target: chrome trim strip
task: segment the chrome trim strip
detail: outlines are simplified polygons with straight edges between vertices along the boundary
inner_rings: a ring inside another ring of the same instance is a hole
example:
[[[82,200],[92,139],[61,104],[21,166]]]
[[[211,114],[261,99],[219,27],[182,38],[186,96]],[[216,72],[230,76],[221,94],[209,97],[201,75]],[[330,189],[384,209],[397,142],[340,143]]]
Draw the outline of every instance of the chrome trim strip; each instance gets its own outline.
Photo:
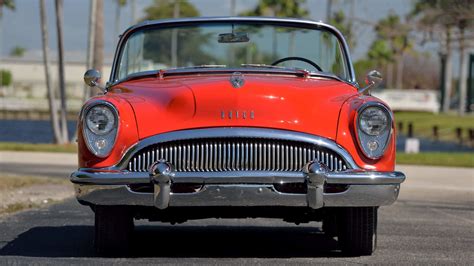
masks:
[[[203,203],[207,202],[211,202],[216,206],[229,206],[224,197],[228,197],[231,193],[233,199],[238,198],[238,202],[232,201],[233,206],[256,206],[264,203],[268,206],[283,206],[296,207],[307,206],[306,195],[302,194],[291,194],[274,192],[268,185],[243,185],[225,186],[225,190],[226,194],[215,194],[209,192],[217,192],[217,187],[222,192],[222,186],[218,186],[212,185],[212,188],[203,188],[204,194],[195,193],[183,194],[172,193],[170,196],[170,206],[211,206]],[[153,193],[138,193],[129,190],[127,186],[121,185],[106,186],[100,185],[88,185],[74,184],[76,196],[80,203],[84,204],[101,205],[117,205],[140,206],[154,206],[154,197]],[[399,185],[358,185],[356,186],[350,186],[345,192],[339,193],[323,193],[324,207],[361,206],[383,206],[392,204],[397,198],[399,193]],[[251,198],[253,202],[244,202],[241,197],[235,197],[240,194],[245,190],[251,190],[250,192],[246,192],[245,197],[251,193],[257,196]],[[261,187],[262,192],[258,192]]]
[[[103,170],[122,170],[127,168],[128,161],[139,151],[148,146],[158,143],[181,140],[209,138],[232,138],[239,137],[271,139],[297,141],[309,143],[332,150],[340,155],[346,162],[348,166],[353,169],[360,169],[358,167],[348,152],[342,147],[333,141],[329,139],[305,133],[277,129],[233,127],[221,127],[219,128],[193,129],[189,130],[183,130],[164,133],[146,138],[129,148],[119,163],[112,167],[107,168],[103,168]],[[225,152],[222,160],[225,160]],[[188,158],[191,154],[187,154]]]
[[[299,183],[307,181],[308,173],[300,172],[273,172],[229,171],[227,172],[172,172],[168,175],[173,183],[192,183],[215,184],[241,184],[245,183],[262,184],[287,183]],[[406,178],[404,174],[400,172],[376,172],[356,170],[348,170],[343,172],[325,172],[325,182],[331,184],[362,185],[374,185],[399,184],[403,182]],[[150,173],[144,172],[112,171],[108,172],[90,171],[83,171],[79,170],[71,174],[70,178],[72,183],[78,184],[115,185],[140,184],[150,183]]]
[[[372,185],[385,184],[399,184],[403,182],[407,178],[404,174],[400,172],[375,172],[367,171],[350,170],[343,172],[326,172],[326,182],[330,184],[344,184],[363,185],[367,185],[374,184]]]
[[[275,206],[298,207],[303,207],[307,206],[306,201],[306,196],[303,194],[291,194],[281,193],[275,190],[273,185],[256,185],[242,184],[237,186],[233,185],[210,185],[206,186],[200,191],[196,193],[171,194],[168,207],[179,206],[201,207],[214,206],[242,206],[246,207],[259,206]]]
[[[119,62],[118,62],[121,56],[123,46],[127,38],[134,32],[147,27],[157,27],[166,26],[174,24],[199,23],[206,22],[262,22],[284,24],[297,24],[308,27],[308,26],[320,29],[322,28],[331,32],[338,38],[342,45],[344,55],[345,55],[349,78],[349,82],[358,87],[352,62],[349,51],[349,47],[342,34],[337,28],[326,23],[300,19],[290,18],[251,17],[199,17],[197,18],[190,18],[170,19],[147,21],[137,24],[129,28],[121,35],[115,52],[109,83],[110,84],[114,83]]]

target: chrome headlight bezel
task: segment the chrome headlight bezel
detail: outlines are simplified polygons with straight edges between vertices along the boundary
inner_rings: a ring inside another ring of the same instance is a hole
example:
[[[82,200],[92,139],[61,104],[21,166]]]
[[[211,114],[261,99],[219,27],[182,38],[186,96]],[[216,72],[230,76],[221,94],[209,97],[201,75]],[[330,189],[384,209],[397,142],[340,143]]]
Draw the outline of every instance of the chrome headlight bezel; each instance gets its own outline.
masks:
[[[367,158],[376,160],[381,158],[385,153],[393,131],[393,116],[391,111],[384,104],[377,102],[367,102],[360,107],[357,112],[356,125],[356,133],[359,145],[363,153]],[[364,112],[372,108],[376,108],[383,112],[386,116],[386,123],[385,127],[381,130],[379,134],[372,134],[362,129],[361,124],[361,120],[363,117]]]
[[[108,156],[111,152],[115,144],[118,133],[119,127],[119,114],[115,106],[109,102],[101,100],[92,103],[86,106],[81,113],[82,129],[85,142],[87,147],[91,153],[98,157],[103,158]],[[113,114],[114,118],[113,124],[111,129],[104,133],[97,133],[90,129],[87,122],[88,115],[90,111],[97,107],[105,107]],[[103,145],[103,147],[99,147],[99,145]]]

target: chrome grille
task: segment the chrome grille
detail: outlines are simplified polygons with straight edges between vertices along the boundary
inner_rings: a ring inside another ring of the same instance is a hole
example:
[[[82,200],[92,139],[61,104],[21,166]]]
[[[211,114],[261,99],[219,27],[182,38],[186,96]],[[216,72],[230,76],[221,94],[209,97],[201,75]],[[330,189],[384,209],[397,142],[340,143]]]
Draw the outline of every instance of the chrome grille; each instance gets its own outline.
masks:
[[[292,172],[301,171],[306,164],[315,159],[323,163],[332,171],[339,171],[347,169],[346,163],[341,156],[331,150],[311,144],[302,142],[267,139],[225,138],[219,139],[201,139],[160,143],[149,146],[136,153],[128,163],[128,171],[143,172],[148,170],[152,163],[162,159],[171,163],[177,172],[201,172],[224,171],[288,171]]]

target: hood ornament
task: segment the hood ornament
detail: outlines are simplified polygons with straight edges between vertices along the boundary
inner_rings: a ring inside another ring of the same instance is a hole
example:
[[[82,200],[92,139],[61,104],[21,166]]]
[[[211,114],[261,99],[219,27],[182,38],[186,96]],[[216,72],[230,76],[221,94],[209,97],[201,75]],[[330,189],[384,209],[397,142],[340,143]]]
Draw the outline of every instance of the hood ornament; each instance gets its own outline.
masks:
[[[234,88],[241,88],[244,84],[245,82],[242,73],[238,72],[234,72],[231,77],[230,80],[230,82]]]

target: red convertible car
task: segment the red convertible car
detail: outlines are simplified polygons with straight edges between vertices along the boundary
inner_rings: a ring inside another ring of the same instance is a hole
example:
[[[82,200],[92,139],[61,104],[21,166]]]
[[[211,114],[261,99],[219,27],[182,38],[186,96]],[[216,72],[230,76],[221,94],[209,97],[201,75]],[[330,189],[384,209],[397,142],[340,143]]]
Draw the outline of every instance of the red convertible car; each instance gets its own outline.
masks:
[[[392,112],[386,104],[370,95],[370,90],[381,82],[381,75],[374,70],[368,74],[366,88],[357,84],[347,45],[342,35],[335,27],[319,22],[293,19],[238,17],[221,17],[147,21],[127,29],[118,43],[109,83],[104,87],[100,87],[100,72],[88,70],[83,78],[88,85],[102,88],[103,95],[92,97],[83,106],[78,123],[79,169],[71,175],[78,201],[92,208],[95,214],[95,246],[98,253],[107,254],[125,251],[130,241],[135,219],[179,223],[192,219],[214,218],[276,218],[295,223],[321,221],[323,232],[337,238],[343,252],[354,255],[369,255],[376,249],[377,207],[391,204],[397,199],[404,174],[394,171],[395,157],[395,130]]]

